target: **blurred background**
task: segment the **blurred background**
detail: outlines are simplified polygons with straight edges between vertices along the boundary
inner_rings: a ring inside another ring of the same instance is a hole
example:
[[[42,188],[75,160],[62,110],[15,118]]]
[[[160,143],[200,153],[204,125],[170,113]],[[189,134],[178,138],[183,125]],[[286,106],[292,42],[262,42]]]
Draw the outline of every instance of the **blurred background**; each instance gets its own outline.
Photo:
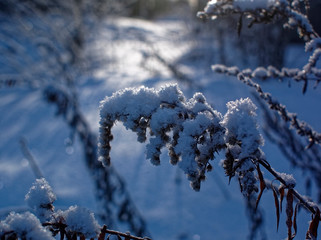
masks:
[[[56,208],[66,208],[73,204],[86,207],[95,212],[100,222],[116,230],[129,231],[136,235],[149,236],[156,240],[165,239],[189,240],[208,239],[280,239],[286,237],[285,214],[281,217],[280,231],[276,232],[276,221],[272,192],[263,194],[260,210],[255,214],[248,209],[241,195],[237,181],[228,182],[219,164],[225,153],[220,153],[214,161],[214,168],[203,185],[200,192],[193,192],[182,172],[170,164],[165,149],[160,167],[153,167],[144,157],[145,145],[137,143],[135,135],[127,130],[119,123],[112,129],[115,137],[112,143],[112,168],[105,169],[98,164],[96,149],[99,120],[99,101],[121,88],[143,86],[158,88],[166,83],[177,83],[188,98],[198,91],[202,92],[218,111],[225,113],[227,102],[243,97],[249,97],[258,102],[251,91],[234,78],[214,74],[211,70],[212,64],[224,64],[228,66],[237,66],[242,69],[273,65],[278,68],[304,66],[309,56],[304,50],[304,44],[295,31],[283,29],[281,21],[274,24],[255,25],[248,30],[245,19],[239,36],[237,31],[238,17],[232,16],[204,22],[196,17],[197,12],[203,10],[207,0],[0,0],[0,220],[11,211],[24,211],[28,209],[23,198],[36,178],[44,176],[57,194]],[[265,122],[267,111],[263,106],[258,111],[263,134],[267,140],[264,148],[267,158],[278,171],[293,173],[298,183],[298,189],[320,202],[321,171],[312,172],[298,163],[304,157],[282,151],[280,142],[287,143],[288,139],[276,134],[272,129],[278,127],[269,125]],[[311,86],[305,95],[301,94],[302,86],[297,83],[275,81],[259,82],[268,91],[317,130],[321,131],[321,114],[313,110],[310,103],[318,103],[321,99],[319,89]],[[321,33],[321,1],[312,1],[309,17],[317,32]],[[300,221],[297,239],[304,238],[310,215],[303,211],[299,216]],[[319,165],[320,149],[312,148],[309,157]],[[298,145],[304,146],[305,142],[298,138]]]

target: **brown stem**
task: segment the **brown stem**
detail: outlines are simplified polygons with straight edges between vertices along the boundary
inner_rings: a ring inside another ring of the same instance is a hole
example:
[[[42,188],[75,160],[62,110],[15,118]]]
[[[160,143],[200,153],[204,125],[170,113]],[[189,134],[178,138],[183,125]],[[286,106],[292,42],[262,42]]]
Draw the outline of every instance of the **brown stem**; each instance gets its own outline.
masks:
[[[118,231],[106,229],[108,228],[104,225],[101,231],[103,233],[105,233],[118,236],[125,237],[125,239],[140,240],[151,240],[151,238],[147,237],[143,237],[143,238],[131,235],[128,233],[123,233]]]
[[[308,201],[300,194],[294,189],[291,190],[293,190],[293,194],[304,207],[311,212],[311,213],[316,214],[316,209],[318,209],[318,208],[312,201],[312,203]],[[291,188],[287,183],[280,175],[277,171],[276,171],[268,164],[264,161],[262,160],[258,160],[259,163],[268,171],[281,183],[287,188]]]

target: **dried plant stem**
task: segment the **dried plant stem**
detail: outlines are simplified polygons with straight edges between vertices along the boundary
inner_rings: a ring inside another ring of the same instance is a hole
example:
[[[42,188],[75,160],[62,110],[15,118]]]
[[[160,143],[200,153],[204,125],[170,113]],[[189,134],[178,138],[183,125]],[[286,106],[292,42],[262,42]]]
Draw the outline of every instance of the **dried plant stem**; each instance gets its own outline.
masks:
[[[24,156],[28,161],[31,168],[34,174],[37,179],[43,178],[44,176],[41,171],[32,154],[29,149],[27,145],[27,141],[26,139],[22,137],[20,140],[20,142],[21,150]]]
[[[121,237],[125,237],[123,238],[130,240],[128,239],[137,240],[151,240],[151,238],[147,237],[143,237],[143,238],[131,235],[129,234],[131,233],[123,233],[118,231],[112,230],[107,229],[106,225],[104,225],[101,231],[102,234],[109,234]]]
[[[321,134],[314,131],[312,127],[304,121],[298,120],[296,114],[292,113],[289,113],[284,105],[282,105],[277,101],[272,98],[271,94],[267,93],[263,91],[260,85],[254,82],[248,77],[241,73],[239,74],[238,75],[238,79],[247,85],[255,89],[258,93],[261,98],[268,104],[271,109],[277,111],[285,122],[290,122],[291,126],[294,127],[299,135],[307,137],[309,142],[309,147],[316,143],[320,145],[321,145]]]
[[[300,204],[301,204],[309,211],[313,214],[316,214],[318,208],[314,203],[310,202],[306,199],[299,193],[294,189],[291,190],[293,190],[292,194],[296,197]],[[291,188],[278,172],[273,169],[266,161],[261,160],[257,161],[269,172],[281,183],[287,188]]]

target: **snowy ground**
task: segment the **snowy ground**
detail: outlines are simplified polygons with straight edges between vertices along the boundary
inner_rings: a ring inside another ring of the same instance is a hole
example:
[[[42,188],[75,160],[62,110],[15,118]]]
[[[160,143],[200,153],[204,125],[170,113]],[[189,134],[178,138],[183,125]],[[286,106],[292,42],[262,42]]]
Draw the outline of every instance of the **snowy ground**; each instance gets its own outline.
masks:
[[[137,207],[148,223],[148,228],[155,240],[168,239],[225,239],[245,239],[249,232],[243,199],[239,191],[237,182],[232,180],[228,187],[228,181],[218,164],[221,156],[215,160],[214,169],[203,184],[200,192],[194,192],[182,172],[168,163],[168,158],[164,152],[161,166],[152,166],[144,157],[145,146],[136,142],[136,136],[118,124],[114,129],[115,139],[112,143],[112,163],[126,180],[128,189]],[[97,211],[92,192],[93,186],[82,159],[82,152],[77,142],[71,147],[66,148],[65,144],[69,136],[69,131],[62,119],[55,117],[55,109],[44,102],[40,93],[33,90],[2,88],[0,92],[0,212],[2,216],[8,211],[26,208],[24,197],[34,180],[33,174],[21,152],[19,141],[22,136],[28,140],[29,146],[44,175],[57,194],[56,206],[64,208],[75,204]],[[95,51],[117,61],[95,71],[91,80],[81,80],[79,92],[81,106],[92,129],[98,133],[99,102],[104,97],[121,88],[144,85],[156,88],[166,83],[176,82],[169,70],[154,59],[146,61],[146,54],[151,51],[150,42],[165,59],[172,60],[186,53],[191,42],[184,38],[186,23],[174,20],[151,22],[129,19],[116,19],[108,22],[92,36],[97,43],[87,51]],[[319,103],[321,99],[320,89],[309,88],[306,95],[302,95],[300,85],[295,83],[289,89],[287,83],[269,82],[263,84],[263,89],[269,91],[292,111],[298,112],[299,118],[308,121],[316,130],[321,131],[321,114],[312,109],[311,104]],[[251,96],[250,90],[235,79],[212,74],[200,77],[201,90],[214,107],[224,114],[226,101]],[[280,229],[276,234],[276,218],[274,213],[272,192],[267,192],[262,196],[261,205],[266,215],[265,231],[269,239],[282,239],[286,237],[285,213],[281,216]],[[263,149],[272,166],[279,171],[292,172],[292,169],[275,146],[267,142]],[[287,65],[292,66],[301,66],[305,55],[301,46],[291,46],[288,50]],[[298,239],[304,238],[310,216],[303,211],[299,215]],[[178,84],[189,98],[194,92],[184,84]],[[300,183],[301,173],[296,171],[294,176]],[[304,192],[304,187],[299,184],[298,190]],[[116,229],[124,231],[128,229]],[[223,185],[224,191],[220,189]]]

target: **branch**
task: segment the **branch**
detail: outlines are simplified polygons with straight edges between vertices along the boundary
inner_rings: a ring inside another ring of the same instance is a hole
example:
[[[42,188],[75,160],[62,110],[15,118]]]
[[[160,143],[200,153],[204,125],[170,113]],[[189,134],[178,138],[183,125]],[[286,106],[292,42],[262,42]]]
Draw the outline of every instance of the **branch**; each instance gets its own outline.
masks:
[[[23,154],[28,161],[31,168],[36,178],[39,179],[44,178],[44,177],[34,158],[29,149],[28,150],[27,141],[25,138],[21,138],[20,141],[21,150]]]
[[[294,68],[283,68],[280,70],[272,66],[268,66],[267,68],[263,67],[258,67],[253,70],[250,69],[240,70],[236,67],[228,67],[224,65],[218,64],[212,65],[212,70],[217,73],[224,74],[231,76],[238,76],[240,73],[249,78],[254,79],[258,79],[262,81],[269,79],[274,79],[285,80],[283,79],[293,80],[297,82],[303,82],[303,86],[302,90],[303,94],[307,91],[308,82],[314,82],[314,87],[315,89],[321,80],[321,70],[317,68],[313,67],[308,63],[302,69]]]
[[[315,145],[308,149],[306,149],[306,141],[302,141],[295,133],[294,131],[290,129],[288,123],[281,120],[279,115],[275,112],[269,111],[268,107],[264,102],[257,94],[252,94],[257,101],[263,111],[265,126],[263,128],[264,133],[271,142],[278,146],[281,151],[286,157],[295,167],[299,167],[303,172],[308,171],[311,173],[306,178],[314,177],[316,183],[319,189],[318,192],[319,197],[318,200],[320,203],[321,199],[321,172],[317,169],[321,169],[321,163],[320,150],[319,145]]]
[[[186,100],[184,95],[176,85],[168,85],[158,90],[144,87],[136,88],[128,88],[115,93],[111,97],[107,97],[101,102],[100,111],[100,117],[99,160],[107,167],[110,163],[110,155],[111,147],[110,143],[113,138],[111,130],[116,121],[121,121],[127,129],[137,133],[139,143],[147,141],[147,133],[150,133],[149,143],[146,147],[146,152],[147,158],[155,165],[160,165],[160,156],[162,148],[168,148],[169,152],[170,160],[173,165],[177,164],[187,175],[194,190],[199,190],[201,181],[205,180],[205,173],[210,160],[214,159],[214,153],[223,147],[223,128],[220,124],[221,114],[214,110],[206,101],[205,97],[200,93],[194,94],[193,98]]]
[[[310,125],[305,122],[298,119],[295,113],[289,113],[284,105],[282,105],[277,101],[273,99],[270,93],[267,93],[263,91],[260,85],[252,81],[250,77],[248,77],[241,73],[240,72],[237,76],[240,81],[253,88],[258,92],[259,96],[269,105],[270,109],[277,111],[283,120],[290,123],[292,127],[294,127],[299,135],[304,136],[308,139],[309,143],[308,148],[312,146],[312,145],[316,143],[320,145],[321,145],[321,134],[315,131]]]
[[[268,171],[281,183],[287,188],[293,190],[293,194],[303,206],[313,214],[316,214],[318,208],[320,210],[316,204],[308,201],[294,189],[292,185],[288,185],[290,184],[282,177],[280,173],[274,170],[267,162],[262,160],[258,160],[259,163]]]
[[[125,233],[119,232],[120,231],[111,230],[107,229],[106,225],[105,224],[101,230],[101,233],[98,239],[103,239],[103,237],[102,236],[107,233],[108,234],[114,235],[116,236],[123,237],[127,240],[131,239],[134,240],[151,240],[151,238],[147,237],[143,237],[143,238],[131,235],[129,232]]]
[[[264,79],[271,78],[280,78],[278,79],[290,78],[296,81],[304,82],[303,89],[303,93],[306,92],[308,81],[315,81],[317,85],[321,80],[321,70],[315,67],[320,58],[321,54],[321,41],[320,37],[313,28],[306,14],[303,14],[298,1],[277,1],[266,2],[264,7],[264,1],[260,4],[253,4],[253,7],[248,6],[248,4],[243,5],[243,1],[223,0],[209,1],[203,12],[199,12],[198,15],[200,18],[207,19],[210,17],[214,18],[232,14],[239,14],[240,16],[239,24],[241,23],[243,15],[251,20],[249,27],[256,23],[264,23],[271,22],[280,17],[284,18],[287,22],[283,27],[297,28],[298,35],[305,40],[305,50],[313,52],[305,66],[301,69],[292,69],[284,68],[280,70],[270,66],[267,69],[260,67],[253,71],[246,69],[241,72],[245,75],[254,78]],[[229,75],[236,75],[240,73],[240,71],[234,72],[222,65],[214,65],[212,70],[219,72],[228,72]],[[309,1],[304,2],[306,9],[309,9]]]
[[[288,22],[284,25],[291,28],[297,28],[299,36],[303,38],[307,41],[309,41],[315,38],[319,38],[318,34],[314,30],[306,15],[302,14],[299,7],[290,3],[293,1],[279,1],[281,0],[272,1],[269,3],[262,1],[262,3],[254,4],[251,6],[245,3],[245,6],[241,3],[245,1],[223,0],[219,0],[215,1],[209,1],[205,7],[204,11],[198,12],[197,16],[204,20],[210,19],[214,19],[218,17],[226,16],[234,14],[243,15],[250,20],[249,28],[254,24],[265,23],[269,23],[279,19],[284,19]]]
[[[150,53],[148,52],[144,52],[144,63],[143,61],[142,65],[144,68],[149,57],[150,58],[154,58],[165,67],[167,68],[167,69],[173,76],[177,81],[187,85],[194,88],[198,89],[201,87],[195,81],[182,71],[180,70],[178,66],[165,59],[161,54],[156,48],[154,43],[150,41],[147,37],[146,37],[141,36],[143,37],[141,37],[145,44],[146,43],[147,43],[150,49]]]
[[[256,207],[265,188],[263,176],[259,168],[259,163],[280,182],[283,190],[288,188],[287,204],[292,206],[292,195],[296,197],[300,203],[312,213],[317,214],[319,209],[314,203],[307,200],[294,189],[295,181],[292,175],[276,172],[265,159],[260,147],[263,143],[263,139],[258,130],[258,125],[256,119],[256,107],[249,98],[232,101],[227,104],[227,113],[222,117],[221,113],[215,111],[206,101],[205,97],[198,92],[188,101],[176,85],[168,85],[158,90],[144,87],[136,88],[128,88],[114,93],[111,97],[107,97],[101,102],[100,111],[100,140],[99,144],[100,160],[106,165],[110,164],[110,142],[113,138],[111,130],[116,121],[122,122],[126,128],[138,134],[138,141],[143,142],[149,137],[149,144],[147,144],[147,157],[156,165],[160,165],[160,156],[162,148],[168,148],[171,152],[169,157],[175,156],[175,161],[171,161],[172,165],[177,164],[187,175],[194,190],[199,190],[201,181],[205,180],[205,174],[209,165],[209,160],[213,160],[215,151],[224,149],[226,158],[222,162],[222,166],[230,179],[236,175],[239,182],[241,193],[250,200],[259,190],[257,185],[258,181],[257,174],[259,175],[260,185],[260,191],[256,201]],[[269,101],[287,113],[281,105],[273,101],[270,95],[263,92],[259,85],[251,81],[247,82],[259,91]],[[290,214],[286,213],[289,219]],[[145,135],[149,132],[150,136]]]
[[[174,78],[176,78],[178,82],[181,82],[186,84],[189,86],[195,86],[196,88],[200,88],[199,87],[195,81],[186,75],[186,74],[179,70],[177,66],[171,63],[161,56],[160,53],[155,50],[154,50],[152,54],[152,56],[153,56],[164,66],[173,74]]]

